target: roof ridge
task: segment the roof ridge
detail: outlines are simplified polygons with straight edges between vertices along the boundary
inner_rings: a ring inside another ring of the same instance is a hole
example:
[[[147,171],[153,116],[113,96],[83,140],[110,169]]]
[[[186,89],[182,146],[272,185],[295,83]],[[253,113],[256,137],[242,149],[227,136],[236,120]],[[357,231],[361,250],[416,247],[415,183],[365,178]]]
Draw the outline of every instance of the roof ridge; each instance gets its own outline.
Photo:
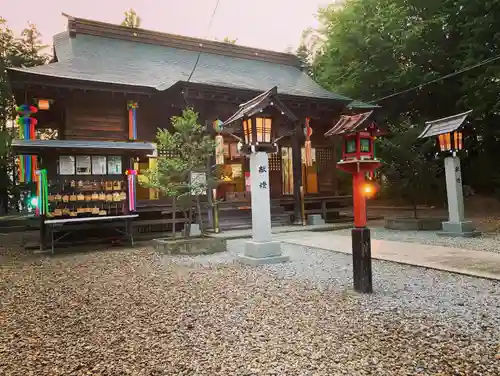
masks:
[[[297,56],[293,54],[263,49],[244,46],[222,42],[161,32],[139,28],[134,28],[98,21],[74,17],[64,14],[68,19],[68,30],[71,37],[81,34],[125,40],[140,43],[144,43],[195,51],[253,60],[266,61],[272,63],[290,65],[300,69],[301,64]]]

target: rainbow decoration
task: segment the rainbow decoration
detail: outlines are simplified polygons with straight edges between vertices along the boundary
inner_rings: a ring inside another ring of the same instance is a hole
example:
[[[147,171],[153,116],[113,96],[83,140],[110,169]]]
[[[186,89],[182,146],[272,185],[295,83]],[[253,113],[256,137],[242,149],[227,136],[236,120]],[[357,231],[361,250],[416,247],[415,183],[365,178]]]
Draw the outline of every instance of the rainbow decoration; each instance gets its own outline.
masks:
[[[16,121],[19,127],[19,139],[30,140],[36,139],[35,127],[37,124],[37,120],[30,116],[39,110],[34,106],[25,104],[20,106],[16,107],[16,112],[18,113],[18,117]],[[23,155],[19,157],[19,183],[29,183],[37,180],[36,169],[37,171],[37,156]]]
[[[135,212],[136,210],[136,184],[137,170],[128,169],[125,173],[127,175],[128,183],[128,194],[129,212]]]
[[[36,170],[35,174],[38,176],[37,183],[37,194],[38,204],[36,210],[36,216],[50,216],[49,210],[48,193],[48,187],[47,172],[46,168],[41,170]]]
[[[129,101],[127,102],[127,106],[129,113],[129,140],[135,140],[137,139],[137,135],[136,114],[136,110],[138,107],[138,103],[134,101]]]

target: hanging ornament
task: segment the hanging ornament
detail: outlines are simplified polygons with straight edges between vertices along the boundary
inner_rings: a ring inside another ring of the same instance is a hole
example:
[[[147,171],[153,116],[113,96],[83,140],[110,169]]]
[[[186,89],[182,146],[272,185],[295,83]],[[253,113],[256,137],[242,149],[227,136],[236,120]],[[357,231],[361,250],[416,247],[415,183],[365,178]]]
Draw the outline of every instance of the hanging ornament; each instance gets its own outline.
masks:
[[[215,138],[215,151],[216,165],[220,165],[224,164],[225,160],[224,153],[224,140],[222,135],[216,135]]]
[[[127,106],[129,113],[129,140],[137,140],[137,135],[136,116],[136,110],[138,107],[138,102],[133,101],[129,101],[127,102]]]
[[[220,120],[218,119],[214,121],[212,125],[213,125],[213,130],[214,128],[215,132],[220,133],[222,130],[222,126],[223,122]]]
[[[310,118],[306,117],[304,132],[305,138],[305,146],[304,144],[305,152],[305,165],[308,166],[312,166],[313,163],[312,158],[312,150],[310,138],[313,132],[312,133],[312,129],[310,126]]]
[[[136,184],[137,170],[133,170],[129,169],[130,170],[126,170],[125,174],[127,175],[128,185],[128,196],[129,212],[135,212],[136,210]]]
[[[25,104],[15,108],[18,115],[16,122],[18,126],[18,133],[19,139],[30,140],[36,139],[35,127],[37,124],[37,120],[30,116],[38,111],[38,110],[35,106]],[[37,160],[36,156],[24,155],[18,157],[19,173],[19,183],[29,183],[37,180],[36,170],[37,168]]]

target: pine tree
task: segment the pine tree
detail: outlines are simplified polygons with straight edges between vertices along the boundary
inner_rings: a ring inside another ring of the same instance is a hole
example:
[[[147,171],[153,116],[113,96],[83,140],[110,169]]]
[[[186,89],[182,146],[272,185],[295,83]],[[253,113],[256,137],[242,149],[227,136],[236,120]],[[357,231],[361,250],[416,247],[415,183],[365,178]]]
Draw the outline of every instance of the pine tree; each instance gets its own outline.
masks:
[[[159,156],[155,167],[147,171],[141,183],[148,187],[158,189],[164,194],[173,199],[173,235],[175,239],[175,219],[176,205],[180,199],[189,212],[189,221],[191,224],[192,209],[192,197],[195,197],[201,231],[203,231],[202,215],[200,204],[200,195],[207,191],[210,181],[198,181],[191,179],[192,173],[204,173],[208,177],[207,161],[214,152],[215,145],[211,137],[207,134],[204,126],[198,124],[198,114],[191,108],[185,108],[180,116],[173,116],[171,120],[173,132],[160,128],[157,133],[157,141]]]

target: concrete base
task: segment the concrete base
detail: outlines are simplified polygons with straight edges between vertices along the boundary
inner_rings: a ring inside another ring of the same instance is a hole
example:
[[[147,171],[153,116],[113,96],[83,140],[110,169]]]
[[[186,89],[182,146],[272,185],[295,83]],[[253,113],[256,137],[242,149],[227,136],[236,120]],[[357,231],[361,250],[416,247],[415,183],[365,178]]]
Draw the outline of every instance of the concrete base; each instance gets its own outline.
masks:
[[[190,224],[190,236],[196,237],[201,235],[201,232],[199,224]]]
[[[442,222],[446,220],[446,218],[422,218],[392,217],[384,218],[385,222],[384,228],[392,230],[409,231],[437,231],[442,230]]]
[[[325,223],[321,215],[309,215],[307,218],[307,224],[310,225],[324,225]]]
[[[438,232],[438,235],[442,236],[455,237],[475,237],[480,235],[480,232],[476,231],[471,221],[466,221],[457,223],[451,222],[443,222],[442,225],[443,231]]]
[[[281,242],[277,241],[261,242],[256,242],[252,240],[248,240],[245,245],[245,250],[244,254],[238,256],[239,261],[243,263],[252,265],[267,264],[271,264],[285,262],[289,260],[289,256],[283,256],[281,252]]]

